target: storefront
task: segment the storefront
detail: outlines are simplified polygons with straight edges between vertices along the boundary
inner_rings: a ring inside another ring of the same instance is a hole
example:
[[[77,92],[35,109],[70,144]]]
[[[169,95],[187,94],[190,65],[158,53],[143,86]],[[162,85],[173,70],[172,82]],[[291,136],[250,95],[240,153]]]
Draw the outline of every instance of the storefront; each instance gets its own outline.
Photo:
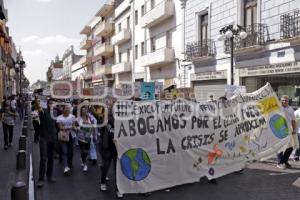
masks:
[[[214,99],[218,99],[220,96],[224,96],[225,94],[225,88],[227,84],[227,70],[223,70],[221,71],[205,72],[193,74],[191,75],[191,79],[193,87],[194,87],[195,97],[197,101],[206,101],[208,100],[210,95],[214,95]]]
[[[267,65],[245,68],[239,70],[241,80],[243,85],[245,85],[247,92],[252,92],[258,89],[264,85],[269,82],[274,90],[278,96],[285,94],[290,96],[290,104],[295,108],[300,106],[300,60],[295,62],[291,62],[271,65]]]

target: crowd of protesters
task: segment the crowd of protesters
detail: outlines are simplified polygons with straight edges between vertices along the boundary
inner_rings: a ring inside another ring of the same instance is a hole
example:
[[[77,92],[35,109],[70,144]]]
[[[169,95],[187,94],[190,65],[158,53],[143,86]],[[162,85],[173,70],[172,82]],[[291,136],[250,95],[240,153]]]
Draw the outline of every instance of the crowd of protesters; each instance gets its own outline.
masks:
[[[34,142],[39,143],[40,151],[40,162],[38,183],[37,184],[38,188],[42,188],[46,177],[48,182],[57,182],[53,175],[53,166],[56,153],[62,166],[62,173],[67,176],[72,176],[74,147],[78,146],[80,151],[81,167],[83,173],[88,172],[88,160],[91,160],[93,164],[97,164],[97,156],[96,147],[98,147],[101,163],[101,183],[100,188],[103,192],[107,190],[106,182],[108,179],[108,172],[111,166],[116,169],[117,152],[114,141],[114,119],[112,113],[113,99],[108,104],[108,113],[104,113],[104,108],[97,105],[90,105],[88,100],[77,102],[76,101],[71,104],[66,103],[52,99],[47,99],[47,108],[41,105],[41,100],[36,97],[32,103],[32,119],[35,132],[34,137]],[[121,198],[124,196],[118,190],[115,184],[117,198]],[[108,116],[107,123],[104,123],[105,115]],[[102,126],[96,126],[101,124],[105,124]]]

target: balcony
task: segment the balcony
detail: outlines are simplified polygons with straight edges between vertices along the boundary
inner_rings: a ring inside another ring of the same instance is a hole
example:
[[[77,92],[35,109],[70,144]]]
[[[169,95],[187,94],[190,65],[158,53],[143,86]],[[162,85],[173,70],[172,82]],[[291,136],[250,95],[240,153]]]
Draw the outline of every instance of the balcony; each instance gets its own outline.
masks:
[[[292,39],[290,40],[296,39],[300,40],[300,15],[299,10],[297,10],[295,11],[290,13],[284,14],[280,16],[280,39],[283,40],[287,40]]]
[[[112,38],[112,44],[115,45],[119,45],[124,43],[130,40],[131,38],[131,30],[126,28],[124,29],[122,29],[119,33],[115,34]]]
[[[92,62],[92,57],[88,56],[83,56],[80,60],[80,65],[86,66],[87,65],[91,64]]]
[[[113,24],[112,20],[106,20],[108,21],[103,21],[97,26],[96,27],[94,32],[97,37],[99,36],[103,37],[108,36],[112,34],[114,29],[114,22]]]
[[[239,54],[242,53],[251,51],[255,51],[263,49],[268,41],[270,41],[270,39],[267,25],[265,24],[256,23],[245,28],[245,30],[247,34],[247,38],[243,40],[239,37],[235,37],[234,40],[234,51]],[[225,52],[228,53],[230,52],[230,39],[226,39],[225,42]]]
[[[103,64],[105,65],[101,65],[95,68],[95,73],[96,77],[98,75],[103,75],[112,74],[112,68],[111,64]]]
[[[194,61],[200,61],[208,59],[211,59],[215,54],[215,50],[214,41],[212,40],[208,40],[206,41],[199,41],[191,43],[188,43],[186,46],[186,56],[187,60]]]
[[[175,12],[175,8],[173,0],[164,0],[158,4],[151,10],[146,13],[142,18],[141,22],[141,26],[144,28],[149,28],[156,25],[173,16],[174,16]]]
[[[123,63],[119,63],[112,66],[112,74],[117,74],[126,72],[130,72],[132,69],[131,62],[121,62]]]
[[[108,43],[103,43],[103,44],[97,47],[96,46],[95,52],[95,56],[112,56],[114,52],[114,49],[112,45]]]
[[[81,33],[79,34],[86,35],[90,34],[92,30],[90,26],[85,26],[81,32],[79,32]]]
[[[175,53],[173,48],[163,48],[159,49],[154,52],[149,53],[141,58],[141,65],[145,67],[146,66],[155,66],[163,64],[170,63],[175,61]]]
[[[96,16],[100,17],[104,17],[109,15],[113,12],[114,8],[114,0],[107,0],[100,9],[97,13]]]
[[[80,49],[82,50],[86,50],[92,47],[92,40],[86,39],[84,39],[80,44]]]

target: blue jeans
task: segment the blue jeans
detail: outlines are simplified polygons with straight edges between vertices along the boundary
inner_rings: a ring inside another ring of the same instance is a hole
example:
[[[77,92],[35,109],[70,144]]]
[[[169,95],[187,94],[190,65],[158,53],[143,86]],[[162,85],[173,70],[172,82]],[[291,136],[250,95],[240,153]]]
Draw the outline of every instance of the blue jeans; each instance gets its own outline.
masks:
[[[73,146],[74,140],[71,135],[70,133],[69,139],[70,138],[68,142],[61,142],[62,156],[63,163],[64,167],[72,167],[73,153]]]
[[[299,158],[300,156],[300,146],[296,151],[294,156],[295,158]],[[298,132],[298,140],[300,143],[300,135]]]

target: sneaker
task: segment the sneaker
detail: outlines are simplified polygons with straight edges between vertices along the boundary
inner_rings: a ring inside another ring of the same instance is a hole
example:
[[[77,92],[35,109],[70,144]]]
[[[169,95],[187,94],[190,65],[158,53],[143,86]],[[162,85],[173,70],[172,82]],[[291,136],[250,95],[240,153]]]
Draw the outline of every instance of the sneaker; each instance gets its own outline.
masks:
[[[107,191],[107,187],[106,184],[101,184],[100,186],[100,190],[103,191]]]
[[[88,170],[88,169],[87,165],[84,165],[83,170],[83,172],[87,172]]]
[[[294,157],[294,161],[297,162],[299,162],[299,157]]]
[[[169,189],[165,189],[165,192],[169,192],[172,191],[168,188]]]
[[[38,188],[42,188],[44,184],[45,183],[41,180],[38,180],[37,187]]]
[[[11,148],[12,147],[12,143],[9,143],[8,147]]]
[[[4,150],[8,150],[8,146],[6,144],[4,147]]]
[[[282,169],[286,169],[286,165],[284,164],[277,164],[277,168]]]
[[[106,181],[109,181],[110,180],[109,177],[106,177]]]
[[[118,191],[117,190],[116,195],[118,199],[123,198],[123,194],[122,194]]]
[[[208,181],[212,184],[217,184],[217,183],[216,179],[212,179]]]
[[[70,170],[70,168],[69,167],[65,167],[64,170],[64,174],[67,175],[68,175],[68,174]]]

